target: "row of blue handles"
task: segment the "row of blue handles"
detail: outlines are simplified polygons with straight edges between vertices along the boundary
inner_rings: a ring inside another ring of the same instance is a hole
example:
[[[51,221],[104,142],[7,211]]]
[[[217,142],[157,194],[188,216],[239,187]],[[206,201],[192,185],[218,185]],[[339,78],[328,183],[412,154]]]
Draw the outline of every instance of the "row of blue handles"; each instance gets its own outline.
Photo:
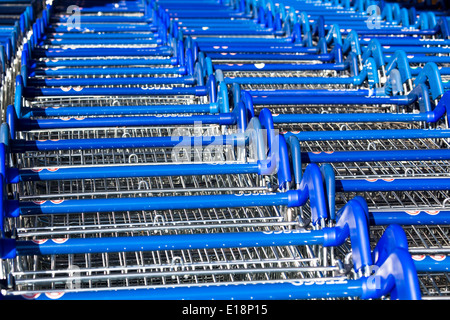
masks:
[[[342,226],[338,224],[339,227],[332,231],[327,229],[325,232],[319,232],[312,235],[297,234],[293,237],[287,239],[283,237],[268,237],[267,240],[270,241],[280,241],[280,243],[287,243],[291,244],[293,240],[293,242],[299,241],[300,242],[304,241],[308,243],[319,243],[321,242],[326,245],[330,245],[327,241],[333,240],[337,240],[337,238],[347,237],[337,233]],[[16,250],[16,254],[19,253],[25,254],[34,253],[45,254],[45,252],[54,252],[50,243],[46,246],[45,244],[37,246],[35,244],[18,242],[13,244],[9,243],[11,250]],[[297,204],[301,203],[301,201],[305,201],[305,195],[299,195],[299,193],[289,192],[284,194],[265,195],[261,201],[265,201],[269,203],[289,204],[289,202]],[[227,242],[233,239],[227,239],[225,235],[224,237],[220,238],[210,239],[201,239],[201,245],[203,245],[211,243],[212,246],[220,246],[225,244],[233,246],[237,245],[232,242]],[[195,244],[195,239],[180,238],[178,242],[173,242],[172,238],[168,245],[177,246],[179,242],[181,247],[182,247],[186,240],[191,241]],[[142,245],[157,250],[154,240],[148,238],[149,242],[145,241]],[[114,239],[112,239],[111,243],[107,244],[118,250],[123,250],[123,244],[122,246],[116,242],[114,244]],[[353,203],[347,207],[349,208],[358,208],[359,204],[361,207],[362,200],[357,200],[356,205],[354,201]],[[73,250],[74,248],[73,244],[68,243],[68,248],[64,249],[59,246],[57,250]],[[253,243],[255,235],[248,235],[248,244],[249,243]],[[341,216],[345,216],[346,211],[344,210],[338,221],[342,221],[346,220]],[[302,181],[307,181],[309,175],[305,172],[304,176]],[[316,168],[316,169],[309,169],[311,172],[315,170],[317,172],[317,168],[314,165],[308,168]],[[348,222],[345,222],[341,229],[346,229],[346,225],[348,225]],[[252,199],[249,199],[247,203],[251,206]],[[85,244],[80,244],[81,246],[85,245],[87,249],[87,243],[83,243]],[[225,199],[222,200],[226,202],[231,200],[223,198]],[[9,207],[14,208],[14,204],[12,203]],[[119,239],[122,241],[128,241],[125,239]],[[303,182],[307,185],[310,186],[307,182]],[[361,288],[365,287],[360,283]],[[349,213],[352,210],[347,209]],[[360,209],[351,209],[357,211]],[[76,239],[71,239],[67,241],[75,240]],[[16,212],[16,209],[11,210]],[[365,292],[364,294],[366,298],[367,297]],[[111,203],[112,206],[116,204]],[[310,187],[308,190],[312,189]],[[246,237],[247,235],[243,235]],[[69,205],[70,208],[70,202]]]

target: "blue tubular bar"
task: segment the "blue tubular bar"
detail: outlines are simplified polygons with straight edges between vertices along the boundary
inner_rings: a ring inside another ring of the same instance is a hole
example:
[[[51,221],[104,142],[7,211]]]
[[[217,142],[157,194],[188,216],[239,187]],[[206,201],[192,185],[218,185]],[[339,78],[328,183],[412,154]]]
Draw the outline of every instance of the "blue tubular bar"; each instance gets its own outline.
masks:
[[[137,73],[140,74],[154,75],[161,74],[179,74],[181,75],[186,74],[186,67],[182,67],[160,68],[156,68],[134,67],[136,68],[128,67],[126,69],[112,68],[85,68],[63,69],[53,70],[49,69],[45,70],[38,70],[30,72],[29,76],[63,76],[78,75],[82,76],[105,75],[132,75]],[[72,81],[75,79],[71,79]]]
[[[179,76],[177,77],[169,77],[165,78],[151,77],[141,77],[119,78],[105,78],[69,79],[60,78],[56,79],[29,79],[27,84],[33,87],[49,86],[50,87],[81,86],[94,86],[117,85],[151,85],[174,84],[195,85],[196,79],[191,76]]]
[[[356,77],[346,78],[327,78],[323,77],[299,78],[292,77],[280,78],[269,78],[247,77],[240,77],[238,78],[225,78],[225,82],[228,84],[236,83],[239,84],[355,84],[359,84],[364,81],[361,79]]]
[[[370,96],[371,93],[367,91],[358,92],[354,91],[347,91],[343,90],[342,93],[335,91],[325,91],[329,96],[314,96],[317,95],[321,95],[322,91],[315,94],[316,90],[310,90],[298,91],[292,90],[292,93],[286,92],[287,96],[276,96],[277,93],[270,93],[268,90],[266,95],[262,92],[257,92],[258,96],[253,97],[254,104],[259,105],[290,104],[295,105],[310,104],[314,104],[318,105],[323,104],[339,105],[346,104],[385,104],[406,105],[410,105],[414,100],[407,96]],[[278,118],[273,121],[279,122]],[[367,92],[368,96],[363,95]]]
[[[82,40],[86,39],[90,40],[109,39],[139,39],[143,38],[148,39],[154,39],[159,38],[159,34],[151,32],[123,32],[121,33],[105,33],[101,34],[95,33],[89,34],[83,33],[84,34],[78,33],[66,33],[44,36],[44,40],[54,44],[58,44],[61,40]]]
[[[299,299],[323,296],[324,292],[330,297],[351,297],[374,298],[391,293],[392,299],[415,300],[421,297],[419,287],[411,257],[405,251],[404,244],[396,244],[396,238],[405,239],[404,232],[395,225],[391,225],[386,231],[373,253],[378,269],[373,277],[363,277],[357,280],[349,280],[329,281],[327,285],[312,283],[306,284],[302,280],[280,283],[268,283],[252,285],[242,285],[224,286],[216,285],[204,287],[195,286],[174,288],[126,290],[104,291],[100,298],[111,299],[178,299],[182,298],[197,299]],[[220,248],[232,245],[243,246],[242,242],[236,244],[236,237],[232,234],[215,235],[211,234],[198,237],[191,235],[162,236],[152,237],[137,237],[144,241],[139,244],[129,238],[120,238],[123,242],[119,243],[113,239],[107,238],[99,239],[88,252],[96,252],[97,246],[108,244],[112,250],[127,250],[131,247],[137,250],[142,250],[147,247],[153,247],[157,250],[163,250],[167,247],[184,247],[187,243],[191,243],[191,247],[212,247],[216,246]],[[68,239],[64,241],[56,241],[48,240],[37,242],[30,241],[18,242],[12,241],[8,242],[2,241],[2,254],[8,253],[10,256],[30,253],[33,254],[58,253],[65,250],[69,252],[82,251],[86,242],[94,243],[93,239]],[[253,243],[257,246],[266,244],[269,246],[279,242],[293,243],[299,241],[303,245],[310,242],[314,243],[322,241],[324,237],[324,230],[315,230],[310,232],[294,231],[283,233],[244,233],[243,241]],[[95,297],[92,292],[71,293],[59,294],[57,298],[64,299],[87,299]],[[27,299],[43,300],[53,296],[49,294],[27,296]],[[375,276],[380,280],[379,285],[372,285]],[[161,243],[155,243],[152,238],[161,238]],[[67,245],[73,242],[82,246]],[[257,234],[260,239],[253,239]],[[190,242],[182,242],[188,238]],[[180,241],[173,242],[174,238]],[[165,242],[166,238],[171,242]]]
[[[132,45],[140,44],[153,45],[162,44],[162,39],[139,38],[117,39],[105,39],[99,38],[101,39],[94,39],[90,42],[94,45],[110,45],[114,44],[125,45],[125,44]],[[50,39],[45,41],[45,44],[62,46],[67,45],[67,46],[74,45],[86,45],[90,43],[85,39]]]
[[[130,16],[121,16],[117,15],[119,16],[107,16],[107,21],[110,23],[137,23],[145,21],[146,19],[145,17],[135,16],[136,17]],[[87,23],[95,23],[105,21],[105,17],[89,16],[82,16],[80,21],[83,21]],[[56,22],[63,23],[67,22],[70,17],[61,17],[59,21]]]
[[[230,35],[234,35],[233,34],[237,35],[256,36],[272,35],[274,34],[273,30],[267,29],[259,29],[252,30],[248,29],[244,31],[240,28],[235,29],[231,28],[224,28],[222,29],[216,28],[212,29],[205,30],[203,29],[198,29],[194,30],[190,29],[183,30],[183,33],[187,35],[196,36],[203,35],[201,36],[210,35],[216,35],[218,36],[226,32]]]
[[[115,24],[109,24],[104,23],[100,24],[89,24],[91,25],[82,24],[79,28],[75,28],[68,30],[67,26],[49,26],[49,30],[58,33],[68,32],[71,34],[86,33],[91,34],[89,33],[102,32],[150,32],[155,31],[155,28],[150,25],[146,24],[123,24],[119,25]]]
[[[299,190],[292,190],[280,193],[258,194],[219,195],[205,196],[183,196],[161,197],[133,198],[99,199],[79,200],[51,201],[42,203],[9,201],[7,206],[8,216],[46,214],[67,214],[79,212],[81,207],[84,212],[99,212],[116,211],[139,210],[165,210],[207,208],[217,208],[243,206],[272,206],[285,205],[290,207],[303,206],[309,198],[312,204],[312,211],[315,218],[314,223],[326,217],[325,199],[321,182],[321,176],[319,168],[314,165],[310,165],[306,171]],[[252,169],[256,169],[256,166],[245,166],[244,170]],[[105,171],[100,171],[99,175],[106,174]],[[153,168],[143,168],[149,172]],[[180,174],[183,169],[180,167]]]
[[[303,65],[299,64],[266,64],[262,63],[260,64],[245,64],[241,65],[235,64],[214,64],[214,70],[231,71],[269,71],[282,71],[289,70],[296,71],[319,70],[326,70],[343,71],[349,68],[347,63],[339,63],[333,64],[329,63],[313,64],[310,65],[308,64]]]
[[[205,46],[200,43],[199,47],[202,52],[211,53],[217,52],[222,53],[226,52],[229,53],[247,52],[260,53],[319,53],[319,48],[315,47],[306,47],[295,44],[270,45],[266,46],[262,45],[260,46],[252,45],[252,46],[244,44],[240,46],[236,45],[222,46]]]
[[[429,120],[426,114],[376,114],[354,113],[352,114],[281,114],[274,117],[274,123],[316,123],[318,122],[323,123],[352,122],[402,122],[425,121]]]
[[[421,255],[417,256],[413,256],[414,263],[416,268],[418,272],[439,272],[439,273],[443,272],[445,273],[450,271],[450,258],[445,255]]]
[[[367,225],[367,206],[361,198],[355,198],[346,205],[339,213],[339,219],[335,227],[327,227],[320,230],[295,230],[283,232],[247,232],[239,233],[239,237],[234,233],[184,235],[98,238],[68,239],[64,241],[27,241],[1,240],[2,257],[13,257],[19,255],[73,254],[78,253],[99,253],[104,252],[106,247],[108,252],[118,252],[189,249],[243,247],[254,246],[323,244],[325,246],[337,246],[341,244],[349,237],[355,247],[354,252],[355,267],[356,272],[372,264]],[[227,207],[236,205],[243,206],[278,205],[282,203],[297,206],[305,204],[309,195],[313,207],[319,202],[314,191],[305,189],[306,192],[290,191],[278,194],[240,195],[201,196],[187,197],[159,197],[128,199],[133,203],[125,204],[125,198],[119,199],[107,199],[52,201],[48,206],[46,202],[34,203],[25,202],[17,206],[17,200],[6,204],[9,216],[17,216],[17,214],[43,214],[80,212],[80,204],[84,212],[97,211],[98,201],[109,202],[105,210],[111,209],[115,211],[132,210],[159,210],[164,208],[181,209],[198,208]],[[314,166],[310,166],[311,172],[315,172]],[[304,176],[308,177],[309,171]]]
[[[277,60],[281,61],[292,60],[316,60],[325,62],[334,60],[335,56],[332,54],[323,54],[315,55],[307,54],[287,56],[282,54],[269,54],[271,55],[263,54],[242,54],[239,53],[237,54],[226,53],[222,54],[211,53],[207,55],[212,59],[217,60],[221,59],[225,60],[228,58],[239,60]]]
[[[44,61],[39,61],[39,65],[46,68],[67,67],[92,66],[121,66],[125,65],[130,66],[139,65],[137,66],[158,65],[174,65],[178,64],[178,58],[163,58],[147,59],[143,58],[125,59],[116,59],[112,58],[106,60],[104,59],[100,60],[96,59],[88,60],[60,60],[54,61],[50,60]],[[36,64],[36,62],[31,62],[31,65]]]
[[[259,104],[265,97],[269,98],[274,97],[279,97],[284,96],[288,98],[294,97],[298,98],[299,97],[323,96],[324,98],[329,97],[335,98],[336,97],[347,97],[349,96],[366,97],[374,96],[375,94],[374,90],[364,89],[331,90],[327,89],[319,89],[315,90],[276,90],[272,91],[266,90],[246,90],[254,98],[255,104]],[[256,100],[257,98],[261,98],[261,100]]]
[[[145,7],[143,2],[135,2],[135,3],[127,1],[123,3],[122,2],[118,2],[114,4],[110,3],[104,3],[100,6],[91,5],[86,7],[79,8],[80,13],[84,14],[85,13],[99,13],[97,12],[106,13],[113,13],[122,12],[126,13],[133,12],[145,12]],[[66,9],[65,7],[55,6],[55,9],[64,11]]]
[[[234,44],[239,43],[245,43],[245,45],[252,44],[266,44],[268,41],[263,41],[259,38],[245,38],[247,37],[239,38],[214,38],[212,39],[208,37],[203,38],[199,37],[195,40],[201,46],[202,43],[206,45],[220,45],[225,46]],[[290,37],[279,37],[281,38],[267,39],[272,43],[279,44],[292,43],[294,38]]]

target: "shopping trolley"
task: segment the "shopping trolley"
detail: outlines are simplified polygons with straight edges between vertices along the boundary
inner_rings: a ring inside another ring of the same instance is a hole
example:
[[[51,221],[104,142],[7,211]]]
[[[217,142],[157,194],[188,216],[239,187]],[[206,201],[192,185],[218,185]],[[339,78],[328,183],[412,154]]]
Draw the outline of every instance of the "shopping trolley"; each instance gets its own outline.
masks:
[[[190,208],[194,209],[196,210],[201,209],[206,206],[206,207],[210,206],[213,201],[209,201],[209,198],[200,196],[198,196],[202,198],[196,199],[195,198],[191,196],[187,198],[185,197],[177,197],[177,201],[176,202],[178,204],[175,204],[175,199],[174,200],[171,196],[170,201],[166,201],[170,199],[166,198],[162,198],[158,197],[155,199],[157,202],[161,201],[161,204],[164,206],[160,208],[164,208],[167,204],[174,204],[176,205],[175,206],[180,208],[184,211]],[[240,207],[245,206],[245,202],[246,204],[254,206],[256,202],[256,204],[265,204],[262,202],[260,202],[260,199],[264,198],[266,195],[264,194],[255,195],[257,194],[253,195],[246,195],[235,197],[236,202],[231,202],[232,203],[237,203],[234,205],[239,205]],[[276,194],[267,194],[267,199],[270,203],[271,205],[274,204],[274,200],[278,199],[280,202],[278,203],[285,203],[287,202],[284,202],[289,200],[289,195],[286,199],[286,195],[285,197],[274,197],[278,195],[280,194],[275,193]],[[221,198],[219,194],[219,198],[214,198],[214,202],[217,206],[221,203],[225,203],[221,205],[225,205],[230,206],[230,201],[234,197],[229,197],[225,194],[221,201]],[[220,219],[219,221],[215,221],[223,231],[224,227],[223,222],[230,221],[230,219],[234,223],[229,227],[234,229],[235,231],[236,226],[235,221],[236,221],[236,217],[232,217],[224,220],[225,219]],[[250,221],[252,222],[249,224],[253,227],[258,224],[258,220],[257,216],[251,216]],[[182,262],[180,262],[183,266],[189,264],[175,257],[173,257],[172,262],[175,266],[175,268],[177,264],[180,260]],[[165,229],[167,227],[166,223],[163,222],[166,221],[173,221],[171,220],[170,219],[168,215],[165,221],[163,218],[158,218],[164,226]],[[240,261],[236,262],[231,261],[231,264],[241,265],[242,263]],[[117,224],[118,222],[116,217],[115,222],[115,227],[114,232],[117,232]],[[245,271],[237,271],[233,268],[233,274],[244,272]],[[241,233],[240,232],[237,236],[233,235],[236,239],[240,239],[238,238],[243,234]],[[178,222],[175,230],[179,230],[181,227]],[[214,245],[208,242],[207,245],[208,248],[214,246]],[[57,200],[52,200],[54,201],[50,203],[56,203],[63,204],[64,202],[63,203],[59,203],[59,201]],[[108,292],[104,292],[103,291],[102,296],[106,297]],[[183,189],[175,189],[174,191],[178,193]],[[131,279],[135,277],[131,276],[132,275],[125,277]],[[230,262],[229,259],[226,262],[228,267]],[[127,210],[133,209],[131,207],[127,206]],[[273,226],[275,222],[270,222],[270,225]],[[156,274],[152,273],[149,277],[152,277]],[[211,188],[212,187],[208,188],[208,192],[211,192]],[[105,210],[107,208],[102,205],[101,207]],[[139,190],[138,192],[142,194],[143,190]],[[98,232],[96,228],[94,228],[94,232]],[[89,231],[83,231],[83,233],[89,233]],[[190,241],[187,237],[184,241]],[[276,268],[275,270],[278,270],[282,271],[283,269],[279,270],[281,269]],[[336,295],[338,296],[343,293],[337,293]],[[124,239],[117,239],[118,241],[122,241]],[[235,182],[233,185],[233,190],[235,187]],[[58,215],[52,215],[52,217],[56,217]],[[171,275],[176,275],[176,273],[171,273]],[[175,294],[181,294],[180,292],[176,292]],[[189,224],[192,224],[192,221],[189,221]],[[215,252],[211,254],[220,254]],[[173,271],[173,265],[169,266],[171,267]],[[128,288],[130,285],[128,282],[127,284]],[[310,291],[308,290],[307,294],[310,294]],[[119,210],[119,208],[116,208],[115,211]],[[188,242],[186,243],[190,243],[189,246],[193,242]],[[309,186],[310,190],[311,190],[312,186]],[[46,203],[37,202],[42,204],[41,205]],[[242,225],[238,224],[239,228]],[[234,255],[238,254],[235,251]],[[88,213],[86,212],[83,214],[85,215]],[[236,244],[229,244],[234,246]],[[183,274],[186,272],[184,271],[181,273]],[[247,216],[248,212],[246,212],[246,217]],[[258,245],[260,244],[259,240],[258,241]],[[191,192],[195,190],[189,190]],[[284,193],[280,193],[281,196]],[[138,198],[142,200],[144,198]],[[282,202],[281,199],[285,199]],[[201,206],[200,203],[204,203]],[[230,209],[225,210],[228,212],[229,210]],[[213,218],[217,216],[213,215]],[[200,227],[196,226],[194,227],[198,228]],[[55,230],[57,234],[59,232]],[[275,261],[272,258],[271,261]],[[131,267],[132,271],[134,267]],[[218,271],[214,271],[214,275],[216,272]],[[94,290],[98,290],[98,286],[97,288]],[[237,221],[241,222],[240,219]],[[258,239],[260,237],[258,234]],[[314,170],[317,172],[317,169]],[[280,253],[277,256],[279,257]],[[248,259],[245,260],[248,262]],[[171,208],[175,209],[175,207]],[[243,244],[241,245],[245,245],[247,244]],[[128,264],[131,262],[127,262]],[[98,279],[101,277],[97,277]],[[179,296],[177,297],[181,297],[183,296]],[[291,223],[288,224],[292,224],[292,221]],[[111,261],[110,259],[107,260]],[[159,269],[161,266],[160,264]],[[208,272],[204,272],[207,273],[208,275]],[[209,291],[208,293],[205,294],[209,294]],[[253,220],[256,219],[256,221]],[[46,234],[48,234],[47,231]],[[157,242],[160,243],[160,241]],[[131,249],[131,247],[128,248]],[[111,264],[111,262],[108,263]]]
[[[167,22],[170,32],[175,38],[192,37],[197,41],[209,45],[232,45],[242,43],[249,45],[261,43],[284,44],[293,42],[300,43],[310,43],[308,36],[302,36],[302,30],[295,16],[282,14],[276,11],[274,7],[266,7],[260,3],[248,1],[245,5],[246,9],[242,9],[243,12],[248,12],[249,17],[241,18],[234,18],[218,17],[212,14],[207,18],[184,17],[170,18],[169,12],[174,11],[174,15],[179,13],[174,9],[160,10],[158,11],[163,20]],[[166,4],[162,2],[162,7]]]
[[[226,178],[222,177],[222,178],[216,176],[210,177],[208,176],[201,180],[194,180],[193,182],[189,182],[188,179],[182,179],[182,181],[174,181],[168,180],[167,185],[171,186],[171,189],[167,190],[161,189],[163,190],[159,190],[159,194],[161,192],[165,192],[172,193],[181,192],[185,189],[179,186],[186,186],[186,184],[194,186],[197,190],[190,188],[192,189],[187,189],[188,194],[189,193],[196,192],[203,189],[203,190],[207,189],[209,193],[210,191],[215,189],[211,189],[211,187],[216,187],[211,185],[210,184],[210,183],[214,185],[217,183],[218,184],[227,184],[232,183],[231,179],[234,179],[230,176]],[[233,172],[233,174],[237,174],[239,169],[239,165],[236,165],[230,164],[231,168],[229,166],[227,170],[227,165],[219,166],[207,166],[202,169],[198,167],[194,169],[194,168],[190,167],[187,165],[182,165],[182,167],[181,168],[179,164],[176,168],[172,167],[172,171],[170,174],[170,168],[168,168],[168,166],[159,167],[155,167],[151,168],[157,173],[157,179],[155,180],[160,180],[162,175],[162,170],[169,170],[167,174],[169,175],[173,175],[174,173],[179,174],[181,174],[178,171],[183,167],[185,171],[184,174],[186,175],[190,173],[191,172],[198,172],[204,174],[207,172],[204,169],[208,167],[214,171],[210,171],[210,173],[217,173],[215,174],[221,173],[223,174],[229,171]],[[242,173],[251,172],[255,172],[255,164],[252,164],[254,163],[246,165],[247,169],[244,169],[245,165],[241,165]],[[180,200],[179,205],[184,209],[189,207],[185,206],[187,198],[177,198]],[[161,201],[161,204],[164,204],[166,202],[167,198],[152,197],[156,202]],[[235,183],[228,187],[226,185],[221,187],[223,190],[228,191],[233,189],[231,188],[235,188]],[[146,182],[142,180],[143,184],[139,184],[137,191],[138,191],[138,194],[141,194],[143,190],[141,190],[141,186],[144,185],[150,185]],[[244,197],[240,197],[241,200],[237,200],[238,205],[242,201],[246,201],[251,200],[251,199]],[[119,232],[120,227],[119,229],[116,224],[115,227],[115,231],[113,232]],[[137,190],[129,190],[129,194],[133,194]],[[247,182],[245,180],[244,178],[241,178],[242,183],[246,184]],[[117,196],[117,193],[124,194],[124,191],[118,191],[120,192],[115,191]],[[148,159],[149,163],[154,162],[154,161],[153,157],[152,159]],[[50,200],[54,202],[49,202],[52,203],[58,203],[58,201],[54,200]],[[113,196],[111,195],[115,193],[108,192],[109,196]],[[128,176],[130,175],[129,170],[126,171],[129,171],[125,174]],[[206,198],[202,198],[200,201],[204,202]],[[100,206],[104,209],[100,209],[103,210],[107,208],[102,205]],[[206,187],[201,188],[205,183],[206,181]],[[106,145],[102,145],[101,148],[108,148],[104,146]],[[88,143],[88,144],[92,149],[92,144]],[[193,203],[193,208],[197,206],[197,205]],[[129,277],[125,277],[125,279],[127,282]],[[175,263],[179,260],[174,258]],[[160,219],[164,219],[162,217],[160,218],[156,218],[156,220]],[[59,192],[58,197],[61,197],[61,194]],[[135,199],[139,202],[139,197]],[[264,214],[265,210],[262,210],[263,215]],[[102,143],[107,140],[103,139]],[[247,190],[249,190],[245,188],[245,185],[242,187]],[[5,131],[9,131],[7,127]],[[71,195],[72,197],[73,195],[73,189]],[[103,196],[106,193],[102,192]],[[241,264],[238,261],[237,265]],[[96,188],[98,189],[98,185],[97,184]],[[124,140],[122,139],[118,139],[122,141]],[[136,144],[132,146],[136,147]],[[148,166],[147,169],[151,169]],[[218,182],[213,182],[216,180]],[[128,209],[126,210],[130,209],[132,208],[126,208]],[[147,155],[148,158],[148,152],[146,155]],[[158,181],[155,182],[158,184]],[[129,182],[127,185],[128,185],[129,188]],[[140,198],[141,201],[143,199],[141,198]],[[85,161],[83,161],[84,163],[85,165]],[[257,163],[256,167],[258,167]],[[140,173],[141,175],[144,173]],[[85,190],[84,195],[86,191],[87,190]],[[189,197],[189,199],[193,199],[191,198]],[[114,200],[117,201],[118,199]],[[7,144],[9,144],[8,141]],[[151,189],[150,192],[152,192]],[[86,232],[89,233],[89,231]],[[174,185],[175,182],[175,187]],[[56,195],[55,193],[54,196]],[[75,221],[77,220],[76,218]]]
[[[226,52],[216,53],[206,53],[206,63],[210,65],[208,68],[216,71],[216,77],[229,85],[236,83],[246,89],[250,88],[254,90],[289,89],[295,90],[312,89],[319,87],[324,89],[345,88],[356,86],[364,87],[363,84],[368,81],[370,87],[379,86],[378,71],[380,67],[370,54],[366,55],[364,63],[360,70],[357,56],[350,53],[344,62],[342,46],[336,45],[329,53],[325,44],[325,52],[301,54],[296,53],[290,54],[291,48],[286,48],[286,52],[277,46],[272,47],[273,52],[277,50],[282,53],[271,53],[268,47],[269,53],[248,53],[250,51],[261,51],[267,49],[262,46],[258,48],[249,48],[244,46],[241,50],[247,53]],[[344,49],[348,50],[349,45],[346,41]],[[218,51],[222,49],[218,46]]]
[[[200,1],[196,3],[200,4],[193,9],[192,4],[181,1],[155,1],[155,5],[159,8],[160,11],[164,11],[172,18],[184,19],[189,18],[205,18],[226,19],[230,18],[247,19],[251,19],[254,13],[252,12],[255,8],[255,2],[235,1],[231,1],[223,3],[214,1]]]
[[[109,58],[98,58],[90,59],[84,58],[56,59],[34,58],[35,50],[30,55],[27,46],[22,57],[22,75],[26,85],[33,87],[94,87],[120,85],[166,85],[191,86],[197,84],[202,85],[204,81],[201,77],[202,72],[194,61],[190,50],[185,51],[182,43],[171,40],[170,50],[158,51],[167,57],[153,58],[155,51],[149,51],[138,49],[123,49],[111,51]]]

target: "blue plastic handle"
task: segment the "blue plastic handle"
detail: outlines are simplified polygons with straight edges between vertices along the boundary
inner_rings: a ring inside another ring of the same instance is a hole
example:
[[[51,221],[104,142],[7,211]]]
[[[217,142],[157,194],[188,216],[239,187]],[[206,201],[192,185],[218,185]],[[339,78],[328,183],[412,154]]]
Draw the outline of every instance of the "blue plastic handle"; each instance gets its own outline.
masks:
[[[104,107],[98,106],[70,107],[52,108],[54,107],[44,108],[23,108],[23,118],[44,117],[73,117],[96,116],[121,115],[135,115],[166,114],[181,114],[192,113],[215,114],[220,112],[225,113],[224,109],[222,106],[219,111],[219,105],[215,103],[209,104],[185,105],[151,105],[129,106],[116,106]]]
[[[356,197],[348,202],[342,209],[338,211],[337,216],[338,220],[334,228],[324,228],[325,236],[324,246],[335,246],[339,243],[342,243],[344,239],[349,236],[352,244],[352,257],[354,270],[357,272],[372,265],[372,259],[368,234],[368,212],[367,205],[364,199],[360,197]]]
[[[373,278],[378,282],[378,285],[372,286],[372,291],[366,291],[363,295],[364,299],[375,297],[386,293],[391,292],[391,299],[410,300],[421,300],[421,291],[417,276],[417,272],[410,254],[405,246],[407,242],[405,232],[397,225],[390,225],[386,230],[375,248],[373,254],[375,263],[378,268],[375,274],[377,278]]]
[[[414,81],[414,85],[428,81],[430,89],[431,89],[432,99],[436,100],[437,99],[444,94],[444,90],[439,70],[437,66],[434,62],[428,62],[423,68],[423,69]]]
[[[290,155],[292,170],[292,171],[294,178],[294,182],[296,186],[296,188],[299,188],[302,180],[302,161],[301,154],[300,145],[297,138],[293,136],[290,136],[286,141]]]
[[[204,86],[188,87],[179,87],[155,89],[151,87],[143,87],[117,88],[71,88],[69,87],[67,91],[65,88],[44,88],[26,87],[23,91],[23,96],[27,97],[46,96],[89,96],[118,95],[122,96],[133,95],[148,95],[152,96],[157,95],[167,96],[180,95],[207,96],[208,92],[208,87]],[[214,99],[214,96],[210,97]]]
[[[33,51],[33,56],[38,57],[56,58],[81,57],[87,57],[108,56],[134,56],[172,56],[174,53],[173,48],[169,47],[159,47],[155,48],[151,47],[145,48],[128,48],[124,49],[120,48],[97,48],[93,50],[89,48],[65,49],[54,49],[42,50],[38,49]]]
[[[244,134],[230,134],[232,135],[192,137],[191,136],[169,137],[158,137],[136,138],[114,138],[92,139],[51,140],[37,141],[15,140],[11,141],[11,152],[19,153],[29,151],[45,151],[68,150],[110,149],[119,148],[153,148],[157,147],[166,148],[172,148],[178,146],[209,146],[230,144],[233,145],[245,145],[246,140]]]
[[[299,203],[291,199],[296,196],[297,192],[291,191],[280,193],[256,194],[211,195],[193,196],[146,197],[132,198],[119,198],[75,200],[36,202],[17,202],[10,200],[8,201],[7,212],[6,216],[12,217],[20,215],[53,214],[65,214],[97,212],[148,210],[186,210],[190,209],[240,207],[292,205]]]
[[[283,136],[276,133],[274,128],[272,115],[268,109],[262,109],[258,117],[261,125],[261,129],[266,131],[267,145],[259,148],[263,150],[267,150],[267,159],[260,162],[262,174],[269,174],[275,170],[278,176],[278,181],[280,189],[285,189],[291,180],[290,164],[286,142]]]

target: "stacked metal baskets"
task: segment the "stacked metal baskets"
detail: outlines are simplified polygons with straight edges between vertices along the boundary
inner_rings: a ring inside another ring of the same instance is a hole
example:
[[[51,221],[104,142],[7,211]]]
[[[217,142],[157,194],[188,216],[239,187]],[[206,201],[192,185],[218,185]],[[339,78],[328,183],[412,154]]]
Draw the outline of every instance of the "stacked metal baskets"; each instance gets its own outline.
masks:
[[[397,299],[408,300],[449,298],[450,144],[449,114],[450,32],[445,3],[438,2],[426,8],[382,1],[303,1],[213,0],[57,1],[29,5],[14,27],[0,26],[1,51],[10,52],[2,66],[1,186],[2,216],[0,240],[2,299]],[[9,3],[8,8],[23,8]]]

